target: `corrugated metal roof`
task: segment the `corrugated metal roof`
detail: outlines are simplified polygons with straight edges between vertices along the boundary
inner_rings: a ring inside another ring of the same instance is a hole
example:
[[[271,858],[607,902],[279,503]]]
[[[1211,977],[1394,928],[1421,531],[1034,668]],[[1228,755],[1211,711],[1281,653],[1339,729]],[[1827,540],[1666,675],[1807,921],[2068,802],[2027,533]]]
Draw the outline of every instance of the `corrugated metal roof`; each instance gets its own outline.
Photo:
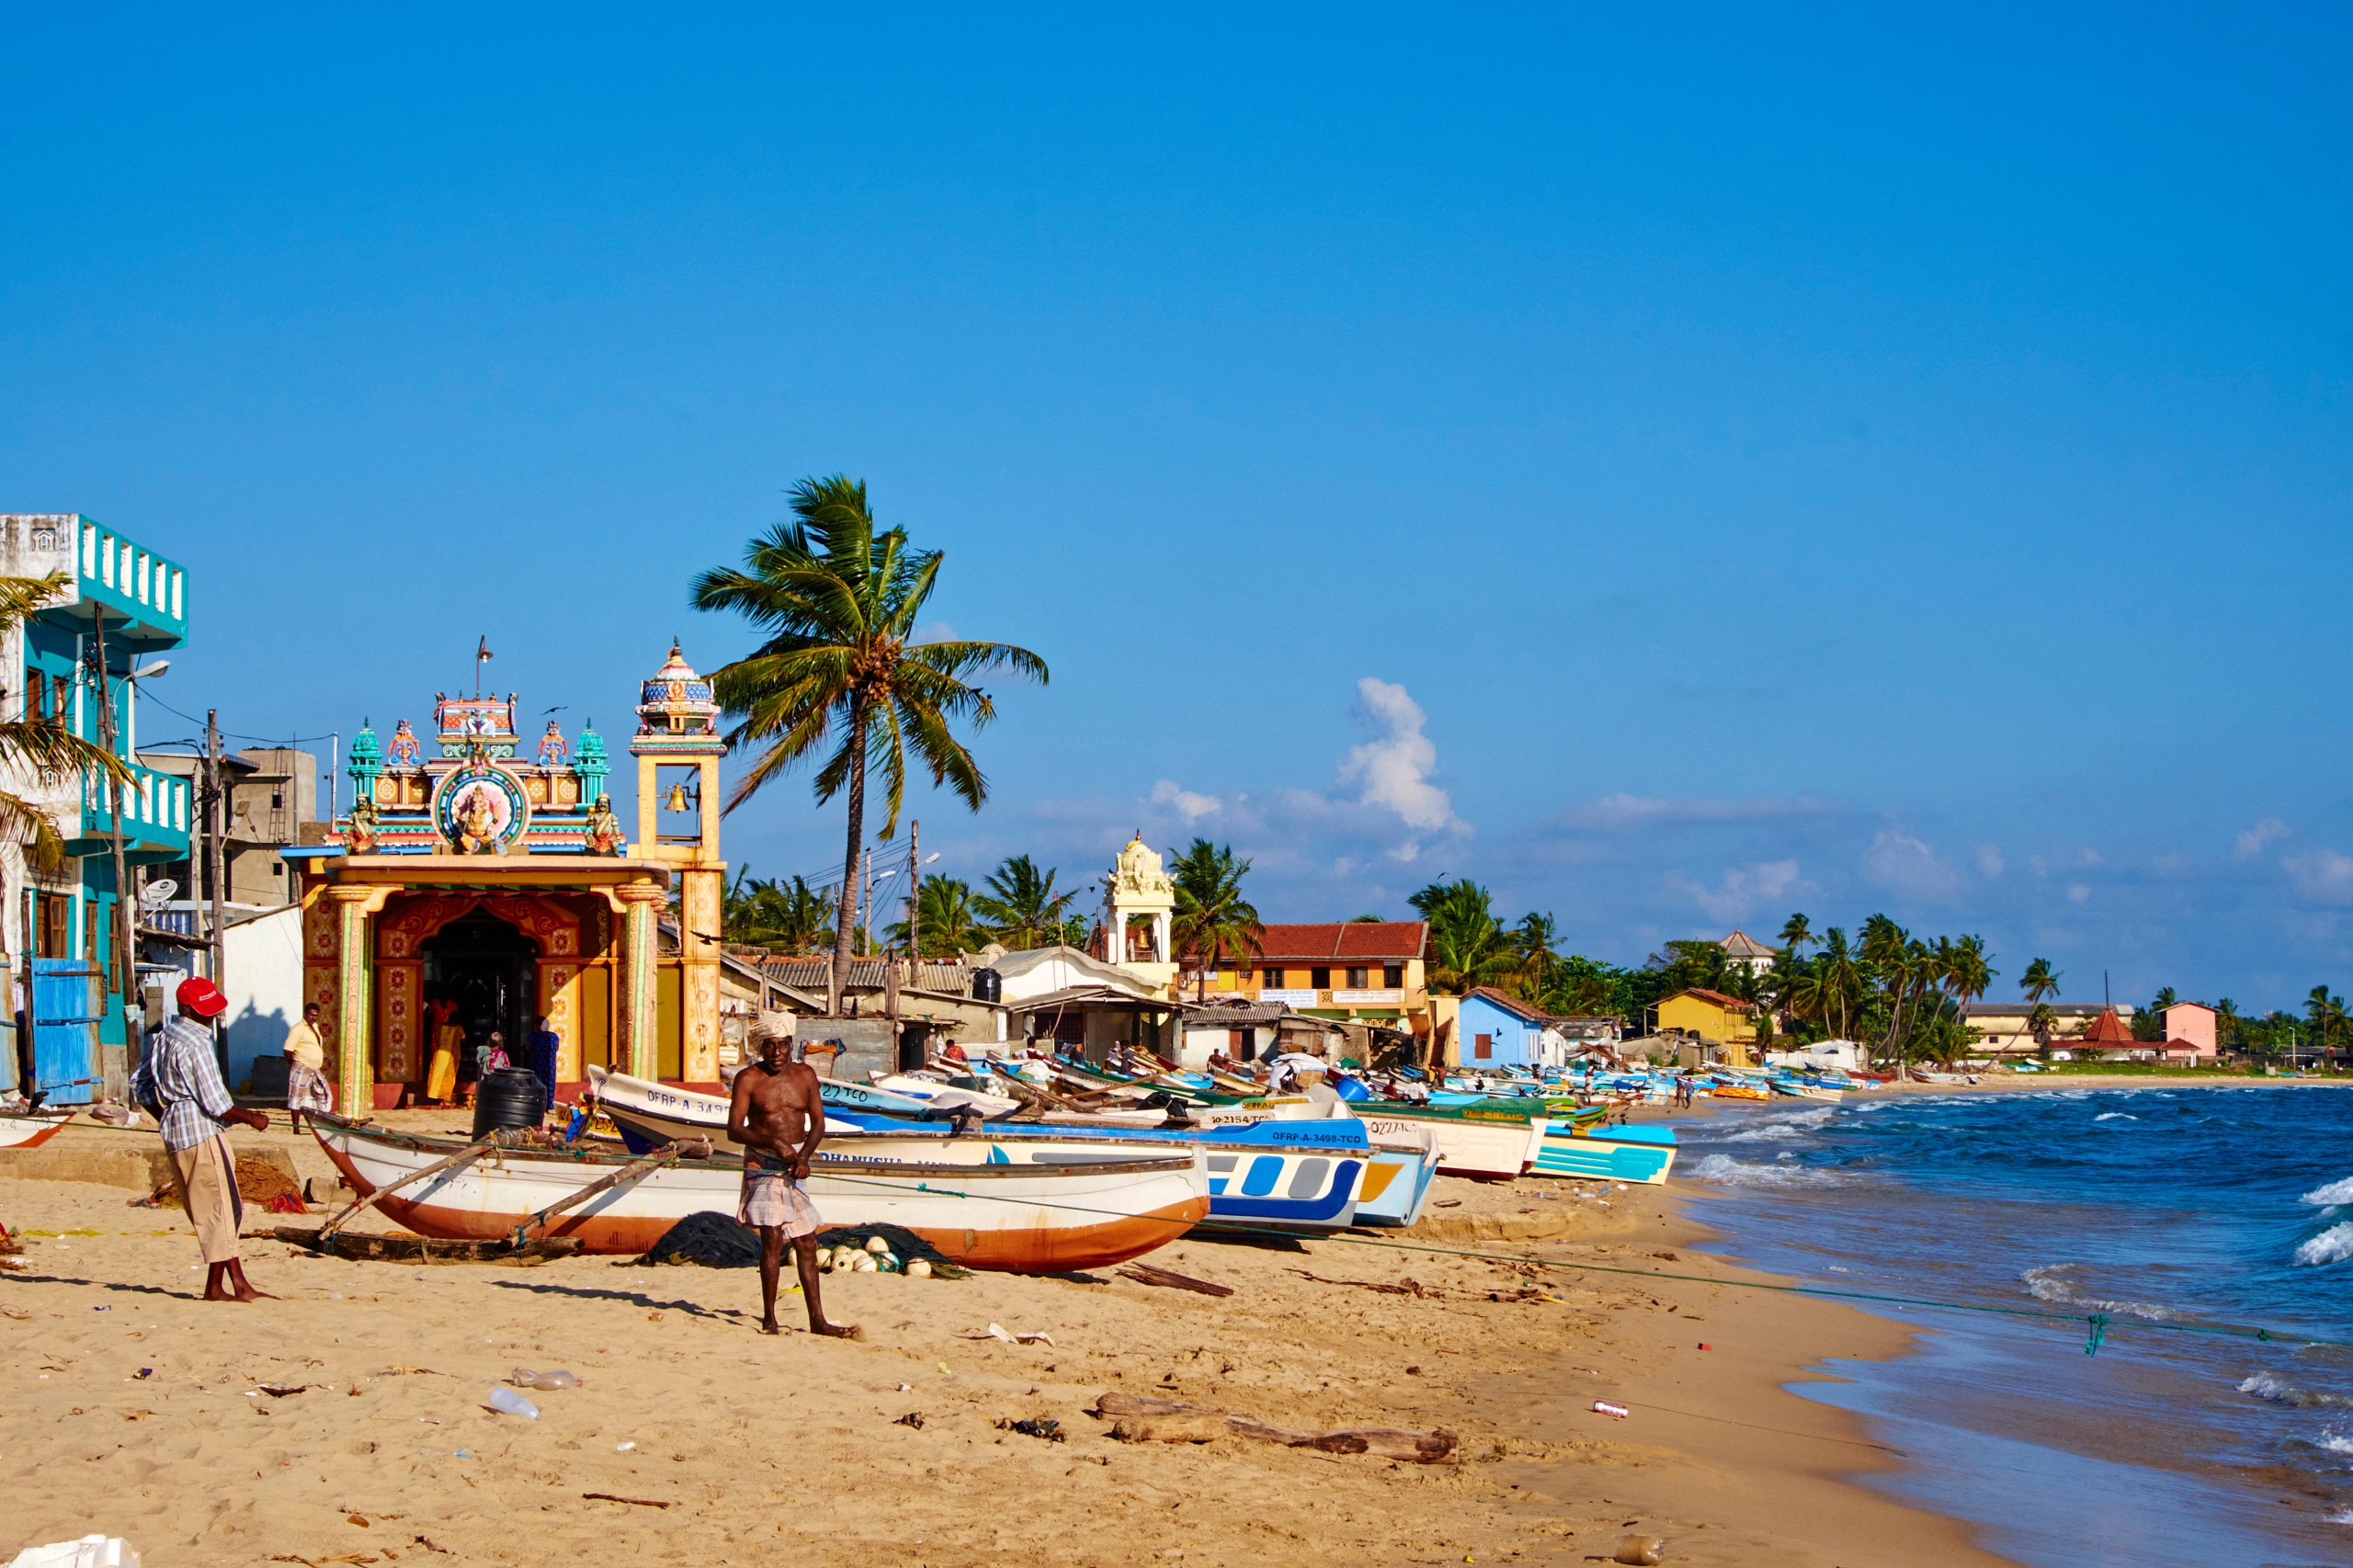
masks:
[[[961,962],[925,960],[915,964],[913,977],[908,976],[905,960],[856,959],[848,966],[847,985],[858,989],[880,989],[884,985],[886,968],[894,963],[900,966],[901,984],[917,989],[955,994],[969,993],[972,970]],[[822,994],[830,983],[831,958],[767,959],[760,968],[780,983]]]

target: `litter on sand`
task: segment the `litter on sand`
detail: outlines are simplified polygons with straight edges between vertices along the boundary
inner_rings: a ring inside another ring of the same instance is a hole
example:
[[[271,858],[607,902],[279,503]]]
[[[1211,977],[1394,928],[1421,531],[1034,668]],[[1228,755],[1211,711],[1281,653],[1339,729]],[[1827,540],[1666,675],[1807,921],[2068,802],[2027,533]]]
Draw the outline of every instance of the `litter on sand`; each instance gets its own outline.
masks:
[[[1626,1419],[1631,1414],[1629,1406],[1612,1402],[1597,1400],[1590,1407],[1592,1412],[1604,1415],[1618,1419]]]
[[[975,1340],[993,1339],[1014,1345],[1042,1344],[1053,1348],[1055,1343],[1048,1335],[1041,1333],[1029,1333],[1015,1334],[1005,1329],[1001,1324],[992,1322],[983,1333],[964,1335],[960,1337]]]

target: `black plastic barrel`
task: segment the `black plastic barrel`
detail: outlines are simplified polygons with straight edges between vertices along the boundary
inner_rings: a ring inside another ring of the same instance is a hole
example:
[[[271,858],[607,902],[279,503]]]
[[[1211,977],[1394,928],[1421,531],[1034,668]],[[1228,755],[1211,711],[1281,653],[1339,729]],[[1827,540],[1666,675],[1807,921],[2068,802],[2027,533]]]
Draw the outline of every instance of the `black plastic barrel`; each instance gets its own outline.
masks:
[[[974,971],[972,978],[972,992],[974,999],[986,1003],[997,1003],[1002,1001],[1002,978],[999,972],[990,968],[983,968]]]
[[[529,1069],[509,1067],[494,1071],[483,1077],[478,1086],[472,1127],[475,1140],[491,1131],[534,1128],[541,1124],[548,1108],[547,1092],[535,1073]]]

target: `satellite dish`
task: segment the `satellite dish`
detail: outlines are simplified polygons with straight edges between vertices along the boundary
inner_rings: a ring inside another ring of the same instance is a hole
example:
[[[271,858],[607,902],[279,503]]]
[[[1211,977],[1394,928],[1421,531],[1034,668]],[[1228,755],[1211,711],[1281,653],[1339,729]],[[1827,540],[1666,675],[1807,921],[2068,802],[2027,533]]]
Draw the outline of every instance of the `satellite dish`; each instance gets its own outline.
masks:
[[[179,891],[176,881],[170,879],[159,879],[148,883],[141,893],[141,903],[149,905],[159,905],[174,899]]]

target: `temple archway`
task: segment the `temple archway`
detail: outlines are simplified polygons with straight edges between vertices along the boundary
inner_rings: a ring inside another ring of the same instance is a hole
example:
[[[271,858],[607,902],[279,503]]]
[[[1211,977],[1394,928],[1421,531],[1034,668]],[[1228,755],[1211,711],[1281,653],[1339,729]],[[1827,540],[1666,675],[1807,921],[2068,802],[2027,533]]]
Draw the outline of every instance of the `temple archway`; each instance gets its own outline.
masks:
[[[423,964],[422,993],[428,1018],[443,998],[457,1004],[454,1020],[467,1031],[460,1063],[460,1083],[475,1077],[475,1051],[494,1029],[512,1059],[524,1062],[530,1018],[539,1000],[535,971],[540,947],[514,924],[481,907],[442,925],[437,933],[417,945]]]

